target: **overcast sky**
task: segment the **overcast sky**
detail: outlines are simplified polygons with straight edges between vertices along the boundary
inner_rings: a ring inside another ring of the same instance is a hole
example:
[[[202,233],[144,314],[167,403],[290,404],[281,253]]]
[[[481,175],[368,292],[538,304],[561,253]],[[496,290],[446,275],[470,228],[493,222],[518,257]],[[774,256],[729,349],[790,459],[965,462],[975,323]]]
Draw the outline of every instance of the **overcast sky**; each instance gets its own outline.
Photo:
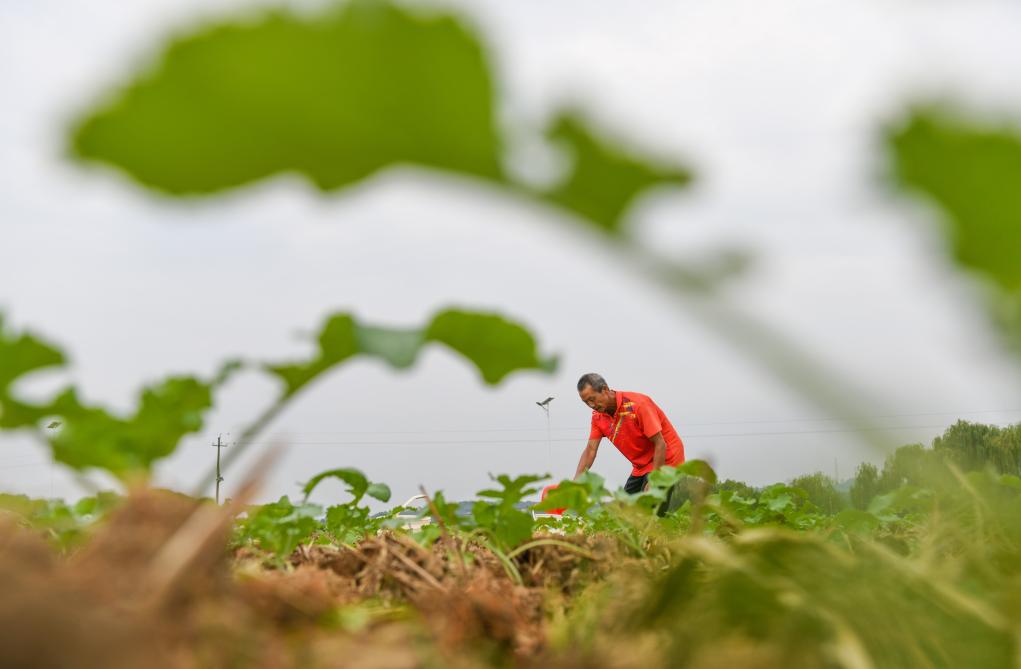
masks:
[[[263,499],[297,493],[296,483],[327,467],[354,466],[391,485],[398,503],[424,485],[462,499],[485,485],[487,472],[572,474],[588,433],[589,410],[575,397],[574,382],[583,372],[601,371],[613,387],[649,393],[664,409],[684,439],[688,456],[709,459],[722,476],[762,484],[817,470],[848,476],[862,459],[883,460],[697,320],[675,298],[621,267],[585,233],[544,213],[440,175],[411,170],[391,171],[358,190],[324,198],[296,177],[280,177],[228,195],[184,204],[154,197],[108,170],[73,165],[63,157],[67,120],[153,55],[163,37],[209,15],[251,3],[200,0],[148,0],[144,3],[9,0],[0,7],[0,204],[0,305],[10,325],[30,328],[63,345],[73,358],[72,371],[28,384],[24,392],[44,394],[73,379],[88,399],[128,411],[139,386],[172,373],[210,374],[228,356],[286,360],[312,351],[303,337],[333,311],[350,310],[366,321],[413,326],[448,304],[499,310],[531,326],[545,350],[562,354],[558,374],[519,373],[495,389],[482,386],[474,370],[441,349],[431,349],[411,372],[394,373],[375,361],[357,361],[318,383],[271,430],[291,445],[264,487]],[[1021,113],[1021,43],[1016,38],[1021,5],[986,1],[806,0],[621,3],[582,1],[456,2],[488,41],[505,101],[500,113],[514,132],[525,136],[562,103],[577,103],[617,134],[692,166],[700,177],[694,189],[650,197],[632,212],[642,243],[695,264],[729,248],[750,252],[755,262],[727,291],[741,307],[772,324],[866,392],[871,415],[893,442],[928,441],[957,417],[1000,424],[1021,420],[1021,369],[1001,350],[981,311],[979,285],[947,268],[932,211],[891,197],[883,187],[879,129],[915,100],[946,96],[1001,116]],[[275,387],[257,374],[243,374],[223,391],[205,429],[158,468],[158,483],[187,490],[212,462],[217,433],[233,433],[272,398]],[[78,484],[22,436],[0,435],[0,489],[40,496],[79,496]],[[606,442],[595,467],[615,485],[624,482],[630,465]],[[553,394],[551,454],[543,415],[533,402]],[[227,493],[240,481],[240,469],[226,472]]]

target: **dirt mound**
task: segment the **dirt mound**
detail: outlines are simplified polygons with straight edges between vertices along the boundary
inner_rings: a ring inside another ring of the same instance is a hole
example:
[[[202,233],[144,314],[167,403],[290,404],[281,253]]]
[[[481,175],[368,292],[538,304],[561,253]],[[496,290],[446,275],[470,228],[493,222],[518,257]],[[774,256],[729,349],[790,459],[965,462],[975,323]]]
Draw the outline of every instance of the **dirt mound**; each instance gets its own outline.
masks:
[[[515,584],[497,557],[487,549],[476,544],[438,542],[427,550],[404,535],[387,534],[363,541],[354,547],[339,549],[316,547],[298,549],[291,559],[300,568],[313,565],[341,578],[348,591],[360,598],[377,598],[390,603],[407,602],[417,609],[443,646],[451,650],[466,644],[487,647],[502,653],[510,651],[520,657],[532,655],[543,647],[545,636],[543,629],[543,584],[529,586]]]
[[[622,557],[619,545],[608,537],[596,535],[580,535],[570,536],[550,535],[536,537],[529,543],[534,545],[515,556],[515,563],[525,585],[534,587],[555,588],[567,595],[572,594],[594,579],[601,577],[618,566]]]
[[[323,547],[301,548],[292,556],[292,564],[310,564],[330,571],[345,581],[352,592],[360,597],[377,597],[389,602],[410,600],[423,592],[446,589],[459,566],[451,563],[452,554],[434,548],[430,551],[403,535],[387,534],[361,541],[357,546],[339,549],[328,549]]]
[[[124,608],[110,607],[57,559],[48,545],[34,533],[13,523],[0,523],[0,647],[5,667],[108,667],[116,669],[145,666],[157,669],[176,666],[163,655],[154,655],[158,650],[151,637],[147,621],[128,614]]]
[[[471,576],[469,580],[443,592],[442,596],[424,595],[416,598],[413,603],[424,615],[425,619],[442,645],[449,651],[468,645],[490,650],[499,656],[510,652],[520,658],[531,656],[543,648],[545,640],[542,590],[515,585],[507,578],[496,578],[481,569]]]
[[[609,549],[588,538],[546,538],[506,563],[483,545],[446,538],[427,548],[400,534],[383,534],[348,547],[301,546],[283,568],[275,568],[253,550],[226,552],[230,510],[165,491],[138,490],[93,530],[86,544],[70,558],[58,558],[46,542],[10,519],[0,518],[0,643],[6,665],[40,667],[145,667],[149,669],[233,666],[277,668],[299,667],[474,667],[504,664],[510,656],[525,664],[541,655],[546,644],[545,595],[550,588],[571,591],[611,561]]]

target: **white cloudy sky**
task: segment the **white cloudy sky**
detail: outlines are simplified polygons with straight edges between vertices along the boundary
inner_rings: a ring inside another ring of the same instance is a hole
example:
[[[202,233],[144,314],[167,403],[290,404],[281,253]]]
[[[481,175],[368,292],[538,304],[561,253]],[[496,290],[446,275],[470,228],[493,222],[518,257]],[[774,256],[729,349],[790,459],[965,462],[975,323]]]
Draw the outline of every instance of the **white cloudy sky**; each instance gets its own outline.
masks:
[[[24,392],[45,393],[72,378],[90,399],[128,411],[138,386],[174,372],[210,373],[227,356],[284,359],[309,352],[301,337],[333,310],[351,310],[366,320],[412,325],[450,303],[498,309],[527,323],[563,361],[557,375],[518,374],[496,389],[482,387],[472,370],[442,350],[430,350],[412,372],[396,374],[372,361],[357,361],[315,387],[272,427],[291,446],[266,483],[263,498],[296,493],[295,483],[328,466],[356,466],[392,486],[398,502],[424,485],[464,498],[485,484],[487,472],[571,474],[587,434],[588,410],[575,398],[574,381],[583,371],[601,371],[614,386],[648,393],[662,405],[685,440],[688,456],[706,458],[725,476],[761,484],[820,469],[847,477],[860,460],[883,458],[772,378],[746,354],[727,345],[674,298],[629,272],[587,235],[544,213],[435,175],[405,170],[390,173],[355,192],[324,198],[291,176],[222,197],[183,205],[153,198],[110,172],[70,164],[63,156],[64,128],[75,112],[150,56],[167,32],[249,3],[201,0],[68,3],[55,0],[9,0],[0,7],[0,142],[0,304],[10,324],[44,333],[72,353],[70,373],[39,380]],[[976,284],[947,270],[931,212],[889,197],[883,188],[878,129],[917,98],[948,95],[993,114],[1018,114],[1021,43],[1016,38],[1021,5],[980,0],[806,0],[613,3],[587,0],[455,2],[488,40],[506,101],[501,111],[514,132],[525,136],[561,103],[579,103],[615,132],[693,165],[701,175],[697,188],[652,198],[634,210],[634,223],[646,245],[695,263],[732,247],[753,253],[755,264],[728,290],[731,298],[864,390],[868,412],[895,443],[929,439],[957,417],[1000,423],[1021,420],[1021,374],[984,325]],[[272,397],[273,385],[256,375],[242,375],[225,390],[204,431],[158,469],[159,483],[188,489],[213,460],[216,434],[232,433]],[[81,495],[79,485],[22,436],[0,435],[0,489],[37,495]],[[630,468],[607,443],[595,468],[619,483]],[[554,395],[552,456],[547,449],[545,419],[532,401]],[[241,474],[226,473],[228,494]]]

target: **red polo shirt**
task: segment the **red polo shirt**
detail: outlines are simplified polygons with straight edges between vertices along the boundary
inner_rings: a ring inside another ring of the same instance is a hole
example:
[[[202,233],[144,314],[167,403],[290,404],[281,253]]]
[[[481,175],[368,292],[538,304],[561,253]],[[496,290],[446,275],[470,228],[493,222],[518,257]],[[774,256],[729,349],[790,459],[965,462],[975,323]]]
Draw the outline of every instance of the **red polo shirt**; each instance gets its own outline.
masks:
[[[639,393],[615,390],[617,407],[613,417],[594,410],[592,414],[590,439],[607,438],[633,465],[632,476],[640,476],[652,471],[655,448],[650,438],[661,431],[666,444],[665,464],[675,466],[684,463],[683,444],[675,429],[660,408],[647,396]]]

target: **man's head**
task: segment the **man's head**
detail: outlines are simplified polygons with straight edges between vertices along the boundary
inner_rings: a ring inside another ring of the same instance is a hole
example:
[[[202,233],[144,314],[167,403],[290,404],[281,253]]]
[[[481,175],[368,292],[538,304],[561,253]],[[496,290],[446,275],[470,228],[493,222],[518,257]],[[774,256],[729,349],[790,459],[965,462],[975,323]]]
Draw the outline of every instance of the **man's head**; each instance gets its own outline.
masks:
[[[592,409],[603,413],[612,414],[616,408],[616,396],[609,388],[605,380],[601,375],[594,373],[589,373],[582,376],[578,382],[577,387],[581,400]]]

